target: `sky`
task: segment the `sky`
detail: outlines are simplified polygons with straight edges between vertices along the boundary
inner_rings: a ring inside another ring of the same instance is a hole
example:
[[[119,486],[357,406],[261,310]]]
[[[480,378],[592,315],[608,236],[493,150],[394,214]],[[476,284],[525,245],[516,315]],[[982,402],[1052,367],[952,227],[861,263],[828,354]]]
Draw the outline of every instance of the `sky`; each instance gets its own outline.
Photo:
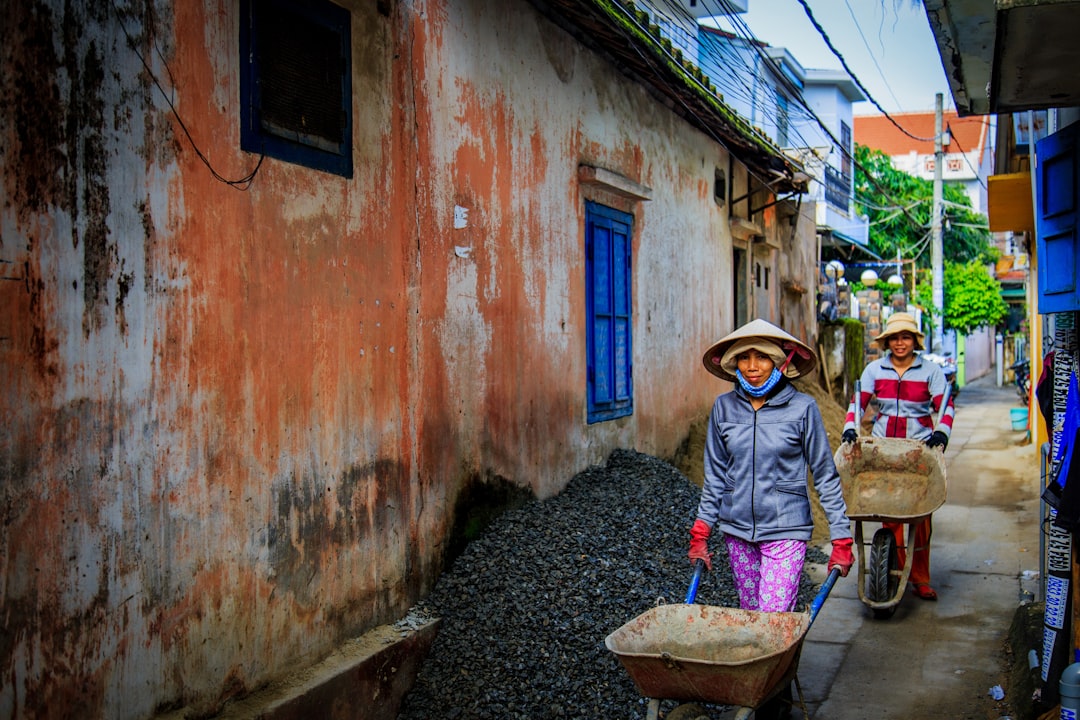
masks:
[[[935,93],[942,93],[944,110],[952,110],[954,105],[935,42],[921,0],[805,0],[814,16],[859,82],[886,112],[934,111]],[[843,70],[843,65],[811,22],[799,0],[747,0],[748,12],[740,16],[755,38],[772,46],[786,48],[803,68]],[[880,110],[869,101],[854,104],[855,115],[879,114]],[[741,27],[737,30],[725,19],[717,18],[716,24],[722,29],[744,34]]]

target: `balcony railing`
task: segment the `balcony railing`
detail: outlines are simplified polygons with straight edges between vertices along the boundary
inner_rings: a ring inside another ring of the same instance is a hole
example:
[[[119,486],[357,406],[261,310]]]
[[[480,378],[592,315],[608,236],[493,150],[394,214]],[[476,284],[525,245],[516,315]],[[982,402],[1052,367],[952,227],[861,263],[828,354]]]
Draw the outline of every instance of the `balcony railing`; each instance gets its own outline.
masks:
[[[847,212],[851,195],[851,177],[842,173],[831,166],[825,165],[825,196],[826,202],[839,210]]]

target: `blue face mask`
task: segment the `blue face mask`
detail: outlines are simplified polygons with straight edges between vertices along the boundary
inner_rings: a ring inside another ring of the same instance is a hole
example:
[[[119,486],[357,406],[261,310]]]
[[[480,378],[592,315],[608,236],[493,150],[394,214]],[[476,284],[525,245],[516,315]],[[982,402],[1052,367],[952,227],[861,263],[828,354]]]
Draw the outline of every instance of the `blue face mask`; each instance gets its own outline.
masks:
[[[736,370],[736,377],[741,387],[749,394],[754,397],[762,397],[772,390],[781,379],[782,375],[778,369],[774,367],[772,372],[767,380],[762,385],[755,387],[745,380],[740,371]]]

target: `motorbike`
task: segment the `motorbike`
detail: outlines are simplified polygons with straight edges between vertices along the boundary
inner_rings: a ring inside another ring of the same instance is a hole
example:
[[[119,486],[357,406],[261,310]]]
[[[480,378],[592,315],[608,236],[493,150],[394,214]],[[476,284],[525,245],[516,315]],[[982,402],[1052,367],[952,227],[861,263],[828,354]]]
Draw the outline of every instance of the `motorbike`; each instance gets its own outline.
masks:
[[[949,385],[949,396],[954,400],[958,396],[960,389],[958,381],[958,370],[955,359],[950,356],[927,352],[922,353],[923,358],[932,362],[940,367]]]
[[[1020,401],[1024,405],[1028,404],[1030,397],[1029,391],[1030,375],[1030,360],[1025,358],[1014,362],[1010,367],[1014,374],[1014,385]]]

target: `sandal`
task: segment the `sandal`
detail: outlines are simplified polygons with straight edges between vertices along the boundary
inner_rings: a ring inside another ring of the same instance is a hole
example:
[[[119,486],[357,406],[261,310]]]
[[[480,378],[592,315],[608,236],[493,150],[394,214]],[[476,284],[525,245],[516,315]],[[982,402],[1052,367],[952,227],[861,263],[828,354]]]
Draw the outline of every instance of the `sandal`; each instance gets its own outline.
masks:
[[[913,584],[913,590],[915,595],[921,599],[929,601],[937,601],[937,594],[927,583],[920,583],[918,584]]]

